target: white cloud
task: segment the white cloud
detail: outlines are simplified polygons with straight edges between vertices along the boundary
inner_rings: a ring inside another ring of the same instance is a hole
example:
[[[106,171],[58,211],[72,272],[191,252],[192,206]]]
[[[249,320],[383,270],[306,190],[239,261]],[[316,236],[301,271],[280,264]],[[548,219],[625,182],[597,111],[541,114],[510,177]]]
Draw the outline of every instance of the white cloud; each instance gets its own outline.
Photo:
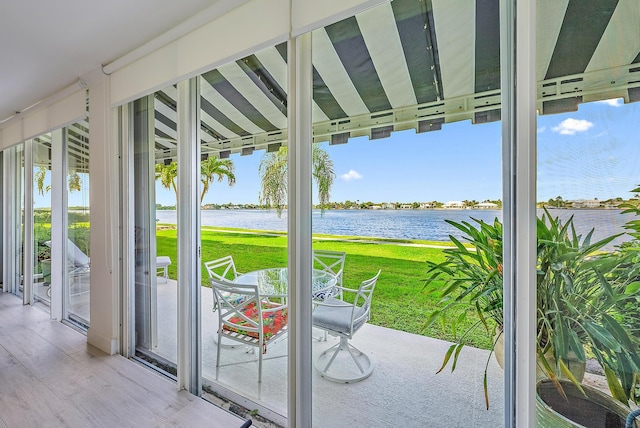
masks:
[[[547,127],[543,126],[537,129],[538,134],[539,133],[543,133],[546,129],[546,128]]]
[[[606,104],[613,107],[619,107],[623,105],[622,100],[621,98],[615,98],[617,99],[612,99],[600,101],[597,103]]]
[[[586,120],[582,120],[570,118],[564,120],[557,126],[552,128],[553,131],[561,134],[562,135],[574,135],[579,132],[584,132],[588,130],[593,127],[593,123]]]
[[[346,181],[354,180],[363,178],[362,177],[362,175],[358,173],[358,172],[354,170],[350,170],[349,172],[340,176],[340,178]]]

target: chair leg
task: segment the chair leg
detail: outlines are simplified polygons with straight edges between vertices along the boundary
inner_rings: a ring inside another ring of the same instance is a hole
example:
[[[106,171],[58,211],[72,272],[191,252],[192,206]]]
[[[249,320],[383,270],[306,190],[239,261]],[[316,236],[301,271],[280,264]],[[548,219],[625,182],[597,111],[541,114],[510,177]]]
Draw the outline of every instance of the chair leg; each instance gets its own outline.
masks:
[[[259,368],[258,383],[261,383],[262,379],[262,372],[263,354],[261,347],[259,350],[258,348],[259,360]]]
[[[220,365],[220,356],[221,342],[222,338],[220,332],[221,331],[218,331],[217,350],[216,364],[216,368],[218,368]]]
[[[315,366],[323,378],[331,381],[345,383],[354,383],[365,379],[370,376],[373,370],[374,366],[372,362],[367,355],[350,344],[346,337],[341,336],[339,343],[321,353],[315,361]],[[360,375],[350,376],[339,374],[331,374],[330,369],[341,351],[347,351],[353,361],[358,369]],[[332,355],[326,365],[320,361],[330,354]]]

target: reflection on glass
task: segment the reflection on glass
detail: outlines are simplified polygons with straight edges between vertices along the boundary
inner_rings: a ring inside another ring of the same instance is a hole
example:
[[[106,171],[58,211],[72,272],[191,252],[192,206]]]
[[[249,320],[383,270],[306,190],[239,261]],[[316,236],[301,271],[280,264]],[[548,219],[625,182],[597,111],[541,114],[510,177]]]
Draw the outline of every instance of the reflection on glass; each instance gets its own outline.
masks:
[[[34,270],[34,298],[38,301],[50,303],[51,267],[51,167],[51,134],[46,134],[33,140],[32,148],[33,152],[34,208],[34,219],[33,223],[34,233],[34,253],[35,257]]]
[[[14,238],[16,253],[14,261],[15,265],[14,283],[10,285],[12,292],[18,295],[22,295],[23,288],[24,258],[24,196],[25,190],[24,182],[25,178],[24,169],[24,163],[25,159],[24,152],[24,143],[15,147],[15,170],[14,181],[20,185],[16,190],[13,201],[14,212],[15,226],[19,226],[14,229],[16,234]]]
[[[539,106],[538,127],[538,191],[537,302],[538,383],[536,389],[538,424],[555,427],[563,417],[581,426],[623,426],[630,410],[629,403],[638,403],[640,363],[638,359],[640,306],[638,302],[638,242],[640,149],[637,143],[637,124],[640,117],[639,90],[628,82],[637,81],[638,61],[637,30],[640,26],[640,10],[635,2],[599,2],[556,4],[540,1],[538,21],[544,23],[544,32],[539,25],[537,38],[538,52],[537,58]]]
[[[66,283],[64,288],[65,304],[65,317],[70,320],[86,328],[89,326],[90,271],[90,238],[89,173],[89,125],[87,121],[82,121],[67,128],[66,158],[67,170],[65,175],[66,179],[67,205],[67,262]]]
[[[158,167],[165,166],[164,156],[168,153],[176,154],[175,150],[177,137],[177,97],[176,88],[171,86],[152,95],[133,102],[133,139],[134,171],[132,192],[135,211],[134,243],[135,259],[135,348],[137,356],[159,367],[170,374],[176,375],[177,347],[177,284],[176,280],[177,262],[177,244],[176,228],[158,224],[156,214],[157,204],[155,186],[156,180],[166,183],[175,196],[177,189],[177,171],[175,167],[163,174]]]

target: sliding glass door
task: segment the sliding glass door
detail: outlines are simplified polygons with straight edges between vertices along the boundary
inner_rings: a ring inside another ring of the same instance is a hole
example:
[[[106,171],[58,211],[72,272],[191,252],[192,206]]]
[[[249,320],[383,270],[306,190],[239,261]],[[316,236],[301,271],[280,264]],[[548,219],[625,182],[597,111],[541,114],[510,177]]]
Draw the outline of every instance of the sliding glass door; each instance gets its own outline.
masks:
[[[638,355],[640,307],[638,303],[637,273],[640,203],[640,148],[638,134],[640,90],[640,7],[636,1],[547,2],[539,0],[537,36],[538,110],[537,214],[538,218],[536,331],[538,423],[551,426],[566,418],[581,426],[624,426],[630,403],[638,403],[638,374],[640,370]]]
[[[177,169],[163,175],[159,166],[170,165],[172,161],[163,159],[170,152],[169,145],[175,147],[177,115],[175,102],[169,105],[161,102],[171,94],[175,94],[175,87],[171,86],[154,94],[135,101],[129,105],[131,138],[125,145],[131,179],[131,187],[124,195],[131,208],[132,217],[128,218],[133,249],[133,266],[127,267],[134,270],[134,283],[130,292],[133,303],[133,338],[131,354],[158,367],[172,376],[177,375],[177,307],[178,285],[176,278],[177,265],[175,212],[177,191]],[[171,202],[162,202],[172,208],[174,217],[168,220],[162,206],[157,206],[156,181],[166,183],[173,197]]]
[[[63,154],[65,171],[63,172],[64,182],[63,199],[66,204],[61,208],[65,211],[60,217],[63,221],[66,239],[63,243],[67,246],[67,262],[64,276],[63,299],[64,318],[84,328],[88,328],[90,319],[89,313],[90,291],[90,239],[89,158],[90,150],[88,121],[81,121],[66,128]]]
[[[47,309],[51,300],[51,247],[52,215],[52,156],[52,135],[48,133],[33,139],[32,145],[33,157],[32,177],[33,181],[33,245],[35,257],[33,271],[33,294],[35,302],[44,302]]]

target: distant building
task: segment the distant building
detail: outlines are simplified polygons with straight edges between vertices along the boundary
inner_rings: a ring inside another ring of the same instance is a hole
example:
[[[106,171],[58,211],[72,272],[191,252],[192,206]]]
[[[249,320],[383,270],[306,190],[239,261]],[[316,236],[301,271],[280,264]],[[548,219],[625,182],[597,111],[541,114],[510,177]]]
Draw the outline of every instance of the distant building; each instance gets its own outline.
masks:
[[[572,208],[597,208],[601,206],[601,202],[598,199],[588,200],[581,199],[579,200],[570,201],[570,203]]]
[[[402,204],[400,208],[403,209],[412,209],[412,205],[410,204]]]
[[[446,202],[443,206],[443,208],[448,209],[464,209],[466,205],[461,201],[448,201],[450,202]]]
[[[392,203],[382,203],[382,208],[385,209],[395,209],[395,205]]]
[[[484,203],[480,203],[474,206],[474,208],[479,209],[497,209],[498,207],[498,205],[494,203],[486,202],[482,202]]]
[[[430,202],[424,202],[419,204],[419,209],[427,209],[434,208],[434,205]]]
[[[382,205],[373,205],[372,204],[371,209],[375,210],[379,210],[383,209]]]

